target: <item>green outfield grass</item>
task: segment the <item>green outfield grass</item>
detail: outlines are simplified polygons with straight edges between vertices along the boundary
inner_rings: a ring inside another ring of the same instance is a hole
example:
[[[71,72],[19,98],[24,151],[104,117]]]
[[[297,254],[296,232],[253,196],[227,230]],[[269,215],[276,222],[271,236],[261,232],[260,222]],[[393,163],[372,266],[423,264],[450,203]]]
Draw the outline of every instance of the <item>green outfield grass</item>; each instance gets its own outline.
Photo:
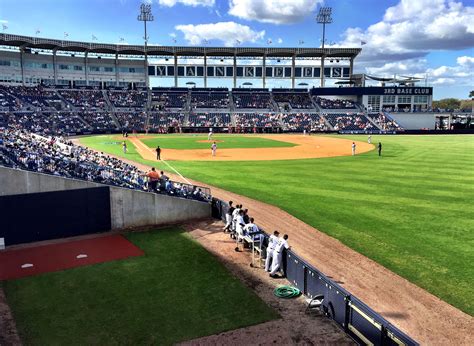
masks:
[[[128,238],[145,252],[144,256],[52,273],[11,281],[3,282],[8,302],[12,309],[23,343],[29,345],[104,345],[149,344],[170,345],[178,342],[264,322],[279,316],[237,279],[231,275],[218,260],[178,228],[170,228],[153,232],[128,234]]]
[[[472,210],[474,198],[474,136],[462,135],[456,136],[372,136],[373,143],[383,141],[383,157],[379,158],[374,151],[352,157],[338,157],[321,159],[261,162],[172,162],[173,166],[185,176],[275,205],[349,246],[469,314],[474,315],[474,218]],[[343,138],[366,140],[367,136],[348,136]],[[155,162],[140,159],[136,160],[162,168]]]
[[[168,149],[209,149],[211,144],[206,142],[198,142],[200,141],[207,140],[207,135],[151,135],[150,138],[142,139],[142,142],[150,148],[156,148],[158,145],[163,148]],[[283,147],[291,147],[296,145],[295,144],[276,140],[252,136],[219,135],[213,135],[213,140],[223,141],[218,143],[218,149],[239,148],[260,148]]]

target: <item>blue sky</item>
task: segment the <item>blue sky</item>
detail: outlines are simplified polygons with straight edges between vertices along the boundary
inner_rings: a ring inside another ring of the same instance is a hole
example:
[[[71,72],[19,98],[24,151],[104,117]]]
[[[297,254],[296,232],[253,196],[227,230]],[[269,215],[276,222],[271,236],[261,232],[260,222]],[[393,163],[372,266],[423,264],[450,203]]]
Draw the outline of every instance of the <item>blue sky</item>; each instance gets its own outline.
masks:
[[[467,98],[468,92],[474,88],[474,0],[455,1],[437,0],[342,0],[338,1],[306,0],[152,0],[151,2],[155,21],[149,25],[149,39],[151,44],[170,45],[193,45],[232,46],[240,42],[240,46],[317,47],[321,45],[321,29],[314,20],[320,5],[333,7],[333,23],[327,27],[327,43],[337,47],[361,47],[361,41],[366,41],[362,53],[355,63],[356,71],[383,76],[412,75],[428,77],[428,84],[435,86],[435,98],[450,97]],[[39,30],[38,36],[52,38],[63,38],[65,32],[70,40],[91,41],[93,34],[99,42],[118,43],[122,39],[125,44],[143,44],[143,26],[137,19],[140,0],[0,0],[0,21],[4,32],[32,36]]]

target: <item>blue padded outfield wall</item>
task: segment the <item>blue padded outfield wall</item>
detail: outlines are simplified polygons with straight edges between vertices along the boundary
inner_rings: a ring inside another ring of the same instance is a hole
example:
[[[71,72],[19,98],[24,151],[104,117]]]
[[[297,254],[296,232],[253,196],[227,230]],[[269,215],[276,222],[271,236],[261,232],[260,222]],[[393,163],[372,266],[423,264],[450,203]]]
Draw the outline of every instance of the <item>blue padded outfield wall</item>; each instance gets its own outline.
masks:
[[[356,341],[361,344],[388,345],[400,345],[415,346],[419,344],[394,326],[352,294],[330,279],[321,272],[301,259],[292,251],[286,251],[286,255],[283,260],[283,271],[288,281],[303,292],[303,294],[309,298],[324,297],[322,301],[322,309],[325,314],[336,322],[348,334]],[[228,204],[222,201],[215,199],[213,202],[213,216],[221,219],[225,221],[225,214],[228,209]]]

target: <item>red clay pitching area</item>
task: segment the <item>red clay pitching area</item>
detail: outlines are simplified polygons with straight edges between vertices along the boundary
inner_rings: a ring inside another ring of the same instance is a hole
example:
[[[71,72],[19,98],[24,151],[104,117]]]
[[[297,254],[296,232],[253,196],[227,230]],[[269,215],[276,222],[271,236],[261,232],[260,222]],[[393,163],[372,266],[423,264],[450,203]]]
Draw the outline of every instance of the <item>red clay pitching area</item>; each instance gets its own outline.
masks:
[[[27,248],[8,250],[0,252],[0,280],[9,280],[51,272],[59,271],[76,267],[100,263],[132,257],[142,256],[144,252],[122,236],[120,235],[111,235],[97,238],[73,241]]]

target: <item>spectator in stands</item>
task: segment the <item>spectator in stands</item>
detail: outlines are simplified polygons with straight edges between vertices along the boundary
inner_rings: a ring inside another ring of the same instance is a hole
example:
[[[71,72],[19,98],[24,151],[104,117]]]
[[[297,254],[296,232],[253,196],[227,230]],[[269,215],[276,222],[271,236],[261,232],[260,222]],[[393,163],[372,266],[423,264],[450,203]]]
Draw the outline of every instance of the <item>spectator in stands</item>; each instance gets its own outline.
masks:
[[[160,173],[160,189],[164,191],[166,188],[166,183],[169,179],[164,173],[162,170]]]
[[[276,246],[279,242],[279,233],[276,229],[273,234],[269,237],[268,241],[268,245],[266,249],[266,250],[265,271],[270,272],[273,258],[273,254]]]
[[[157,192],[157,184],[160,178],[159,174],[156,171],[154,167],[152,167],[151,171],[146,174],[146,175],[148,178],[148,190],[153,192]]]
[[[283,252],[284,249],[288,250],[291,249],[287,241],[288,240],[288,236],[286,233],[283,237],[283,239],[279,239],[278,243],[277,243],[273,252],[272,265],[272,269],[269,275],[271,277],[275,277],[276,272],[279,271],[281,264],[282,260]]]

